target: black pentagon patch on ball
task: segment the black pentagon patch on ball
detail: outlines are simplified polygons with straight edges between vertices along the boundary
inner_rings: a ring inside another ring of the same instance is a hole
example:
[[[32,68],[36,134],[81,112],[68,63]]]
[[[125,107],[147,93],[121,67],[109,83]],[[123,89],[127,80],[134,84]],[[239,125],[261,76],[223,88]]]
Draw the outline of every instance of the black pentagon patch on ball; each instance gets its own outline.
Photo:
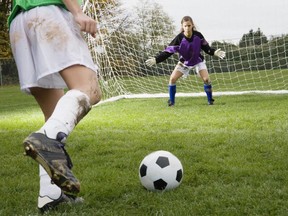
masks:
[[[159,156],[156,162],[156,164],[160,166],[162,168],[169,166],[169,161],[168,157],[160,156]]]
[[[140,166],[140,175],[141,177],[146,176],[147,170],[147,166],[145,164],[142,164],[141,168]]]
[[[176,179],[179,183],[181,181],[183,173],[181,168],[180,170],[177,171]]]
[[[154,183],[154,188],[158,190],[164,190],[166,188],[167,184],[163,179],[161,179],[154,181],[153,185]]]

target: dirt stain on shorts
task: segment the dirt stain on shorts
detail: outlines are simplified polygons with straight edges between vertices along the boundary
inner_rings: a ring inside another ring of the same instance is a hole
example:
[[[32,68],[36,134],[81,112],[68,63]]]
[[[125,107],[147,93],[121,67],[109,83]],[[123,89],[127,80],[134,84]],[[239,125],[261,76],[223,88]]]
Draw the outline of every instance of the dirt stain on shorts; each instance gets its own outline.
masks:
[[[47,43],[51,45],[55,51],[59,51],[64,49],[66,47],[68,40],[69,36],[68,35],[65,31],[65,27],[61,26],[61,24],[54,21],[48,21],[44,18],[37,17],[32,19],[28,22],[28,28],[29,30],[33,30],[35,34],[40,36],[41,40],[45,43]]]

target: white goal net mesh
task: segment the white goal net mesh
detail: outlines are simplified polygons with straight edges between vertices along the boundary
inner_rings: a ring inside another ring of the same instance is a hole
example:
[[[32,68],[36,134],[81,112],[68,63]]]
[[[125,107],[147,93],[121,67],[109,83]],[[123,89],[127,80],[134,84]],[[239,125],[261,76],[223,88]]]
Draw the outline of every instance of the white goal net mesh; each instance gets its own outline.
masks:
[[[98,21],[99,31],[96,38],[86,35],[89,47],[95,62],[99,68],[98,72],[99,80],[103,93],[104,99],[126,95],[158,95],[162,94],[167,95],[169,77],[177,62],[178,58],[176,54],[172,56],[164,62],[160,63],[153,67],[146,67],[145,60],[163,50],[176,35],[177,33],[175,26],[167,14],[163,13],[161,6],[157,4],[148,5],[144,3],[138,6],[133,10],[124,8],[117,0],[95,1],[87,0],[83,2],[83,8],[84,12]],[[228,40],[210,42],[210,45],[215,48],[220,48],[226,51],[226,58],[222,60],[204,54],[212,82],[214,93],[253,92],[258,91],[265,92],[269,91],[279,92],[288,90],[288,35],[284,35],[267,37],[256,32],[251,32],[242,36],[237,44]],[[203,93],[203,84],[201,80],[197,75],[192,73],[187,78],[178,80],[177,85],[177,94]]]

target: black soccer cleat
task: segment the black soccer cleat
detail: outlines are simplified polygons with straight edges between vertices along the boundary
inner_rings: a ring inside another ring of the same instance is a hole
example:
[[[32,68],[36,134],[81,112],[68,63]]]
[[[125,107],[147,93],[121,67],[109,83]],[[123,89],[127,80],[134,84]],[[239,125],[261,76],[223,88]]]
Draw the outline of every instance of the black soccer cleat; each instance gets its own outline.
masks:
[[[38,133],[32,133],[24,140],[23,145],[25,150],[25,154],[29,156],[41,165],[46,171],[50,177],[53,182],[64,192],[71,195],[75,195],[80,192],[80,184],[73,174],[71,170],[72,164],[71,160],[62,143],[56,140],[48,138],[44,134]]]
[[[213,105],[215,100],[212,98],[209,102],[208,100],[208,105]]]
[[[174,106],[175,103],[173,103],[169,100],[171,99],[168,100],[168,105],[169,107]]]
[[[84,201],[85,200],[81,197],[76,197],[71,195],[65,194],[62,192],[61,191],[60,197],[56,199],[53,199],[48,196],[39,196],[38,199],[38,209],[43,213],[50,210],[55,209],[60,203],[75,204],[83,203]]]

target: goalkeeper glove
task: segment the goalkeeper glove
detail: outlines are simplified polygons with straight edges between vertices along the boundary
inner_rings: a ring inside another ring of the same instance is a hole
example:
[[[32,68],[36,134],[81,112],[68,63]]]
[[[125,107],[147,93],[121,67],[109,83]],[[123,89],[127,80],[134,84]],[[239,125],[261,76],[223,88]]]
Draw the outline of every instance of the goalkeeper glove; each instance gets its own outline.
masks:
[[[225,51],[220,50],[222,49],[217,49],[214,53],[214,55],[222,59],[225,57]]]
[[[156,64],[156,59],[153,57],[149,58],[149,59],[145,61],[146,65],[150,67]]]

